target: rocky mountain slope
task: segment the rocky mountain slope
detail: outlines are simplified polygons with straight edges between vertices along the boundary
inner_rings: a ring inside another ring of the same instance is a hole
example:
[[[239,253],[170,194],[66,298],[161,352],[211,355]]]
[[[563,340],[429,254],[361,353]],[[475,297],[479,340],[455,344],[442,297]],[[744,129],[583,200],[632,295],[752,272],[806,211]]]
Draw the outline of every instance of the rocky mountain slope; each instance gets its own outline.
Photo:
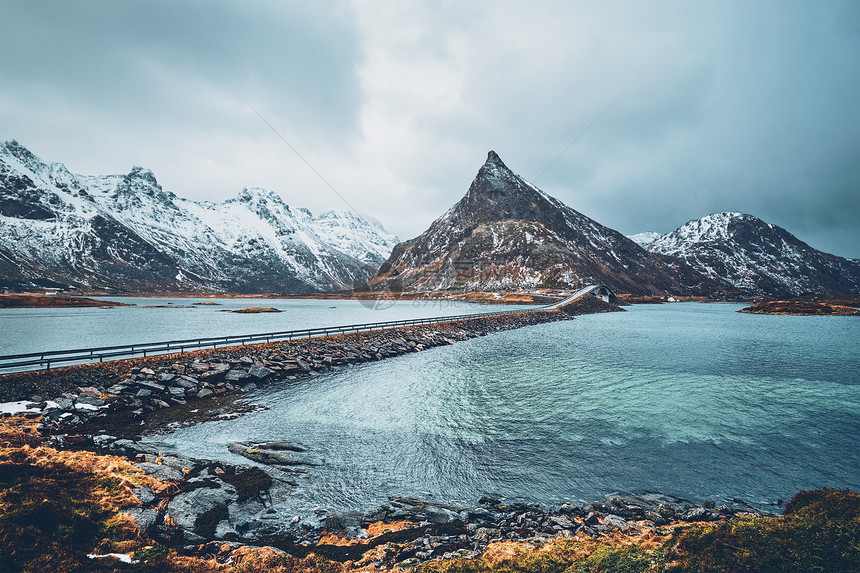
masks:
[[[860,292],[860,264],[856,261],[843,258],[816,250],[781,227],[767,223],[751,215],[733,212],[715,213],[687,223],[667,235],[644,233],[637,235],[644,247],[653,253],[682,260],[700,273],[725,286],[756,295],[773,296],[796,296],[805,293],[844,292]]]
[[[716,283],[689,268],[684,262],[652,254],[621,234],[598,223],[544,193],[509,169],[495,152],[491,151],[465,196],[418,237],[398,245],[369,284],[371,289],[412,290],[448,289],[477,290],[502,290],[527,287],[574,288],[598,281],[623,292],[643,294],[672,293],[706,293],[717,287]]]
[[[25,288],[35,285],[68,285],[87,289],[167,291],[204,290],[243,292],[282,292],[299,293],[344,289],[365,283],[385,259],[398,240],[378,223],[345,211],[331,210],[315,217],[309,210],[287,206],[278,195],[258,188],[244,189],[236,198],[219,203],[189,201],[161,188],[152,172],[136,166],[126,175],[88,176],[71,174],[61,163],[44,162],[14,140],[0,145],[0,287]]]

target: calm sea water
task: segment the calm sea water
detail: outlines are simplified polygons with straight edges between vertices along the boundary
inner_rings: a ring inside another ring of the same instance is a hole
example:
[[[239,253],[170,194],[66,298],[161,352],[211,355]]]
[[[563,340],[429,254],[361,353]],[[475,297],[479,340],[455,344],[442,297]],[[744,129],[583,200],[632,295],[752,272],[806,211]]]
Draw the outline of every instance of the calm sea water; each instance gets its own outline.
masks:
[[[208,423],[156,438],[186,455],[250,463],[226,450],[227,443],[240,440],[286,440],[304,444],[327,462],[301,481],[299,491],[278,510],[289,516],[322,507],[330,511],[366,510],[386,502],[388,495],[418,495],[451,502],[474,503],[482,493],[547,504],[590,501],[611,493],[661,492],[694,501],[730,502],[737,497],[758,505],[784,500],[800,489],[827,487],[860,488],[860,320],[851,318],[762,316],[737,314],[738,305],[684,304],[628,307],[628,312],[580,317],[571,321],[524,328],[383,361],[344,368],[328,374],[263,390],[252,399],[270,409],[231,420]]]
[[[0,355],[186,339],[247,334],[440,316],[514,309],[518,306],[481,305],[451,301],[359,301],[351,300],[164,298],[92,297],[121,302],[134,306],[98,308],[22,308],[0,309]],[[282,313],[242,314],[221,311],[246,307],[275,307]],[[199,302],[216,302],[218,306],[193,306]],[[148,306],[166,306],[174,308],[145,308]]]

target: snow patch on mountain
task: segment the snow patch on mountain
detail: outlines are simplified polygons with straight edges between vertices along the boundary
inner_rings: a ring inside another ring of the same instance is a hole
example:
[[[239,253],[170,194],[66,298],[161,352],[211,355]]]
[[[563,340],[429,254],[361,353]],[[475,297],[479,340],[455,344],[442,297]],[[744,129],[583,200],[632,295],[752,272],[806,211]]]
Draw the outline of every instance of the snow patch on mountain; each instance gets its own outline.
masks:
[[[632,235],[628,235],[627,237],[641,246],[647,249],[649,245],[661,237],[662,237],[662,234],[655,232],[643,232],[636,234]]]

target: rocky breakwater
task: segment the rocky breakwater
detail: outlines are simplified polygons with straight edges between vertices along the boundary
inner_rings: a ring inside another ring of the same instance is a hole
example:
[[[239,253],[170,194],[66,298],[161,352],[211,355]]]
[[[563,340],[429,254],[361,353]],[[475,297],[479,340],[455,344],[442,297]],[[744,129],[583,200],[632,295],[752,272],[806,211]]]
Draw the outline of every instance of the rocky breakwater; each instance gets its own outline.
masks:
[[[154,416],[156,425],[171,422],[165,411],[176,410],[175,420],[205,419],[213,408],[201,399],[243,395],[265,384],[284,383],[346,365],[378,360],[462,341],[496,332],[571,318],[576,315],[618,309],[591,296],[557,311],[536,311],[377,331],[185,353],[58,369],[0,376],[0,396],[6,400],[17,400],[15,407],[6,410],[43,419],[40,430],[46,433],[107,430],[114,433],[140,432],[143,428],[133,419]],[[234,406],[235,401],[223,400],[217,403],[219,408]],[[93,427],[77,427],[89,423]]]

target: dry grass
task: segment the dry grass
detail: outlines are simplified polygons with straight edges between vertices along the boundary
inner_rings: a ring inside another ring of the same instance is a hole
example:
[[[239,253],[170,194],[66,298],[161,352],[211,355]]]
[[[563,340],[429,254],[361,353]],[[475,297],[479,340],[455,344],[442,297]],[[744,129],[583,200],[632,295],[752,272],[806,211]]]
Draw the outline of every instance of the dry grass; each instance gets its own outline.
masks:
[[[157,493],[171,486],[144,474],[123,458],[99,455],[85,451],[61,451],[44,444],[45,440],[31,429],[33,421],[12,417],[0,423],[0,561],[8,570],[61,571],[87,570],[91,567],[103,568],[106,563],[86,559],[85,554],[95,549],[108,552],[128,551],[141,546],[146,541],[131,519],[119,513],[120,509],[139,506],[141,501],[134,495],[133,489],[145,486]]]
[[[367,544],[376,538],[387,533],[401,531],[419,526],[417,522],[401,521],[396,521],[388,523],[379,521],[370,523],[365,527],[368,537],[364,538],[349,538],[345,535],[341,536],[336,533],[324,533],[317,545],[353,546]]]
[[[268,547],[258,548],[242,547],[232,552],[230,556],[235,564],[235,571],[245,573],[342,573],[345,569],[344,565],[320,557],[312,554],[304,558],[296,558]]]
[[[645,550],[635,545],[618,545],[605,541],[598,541],[585,537],[568,539],[556,539],[537,547],[529,543],[507,541],[490,544],[484,553],[476,559],[456,559],[430,562],[417,568],[420,573],[531,573],[620,572],[631,573],[655,570],[663,553]]]

